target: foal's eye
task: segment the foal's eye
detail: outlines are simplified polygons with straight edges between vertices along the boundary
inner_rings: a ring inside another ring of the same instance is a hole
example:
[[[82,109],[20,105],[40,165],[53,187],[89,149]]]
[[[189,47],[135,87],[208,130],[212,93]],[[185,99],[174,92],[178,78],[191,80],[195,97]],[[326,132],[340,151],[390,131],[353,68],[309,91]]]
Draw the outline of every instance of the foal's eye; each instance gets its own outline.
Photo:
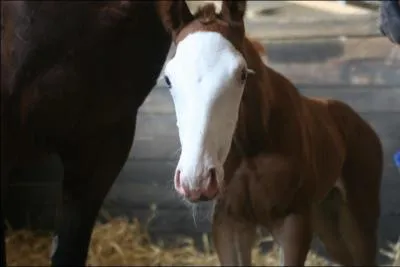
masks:
[[[242,83],[244,83],[246,81],[247,77],[247,69],[245,68],[243,68],[241,72],[241,76],[240,78]]]
[[[165,81],[168,87],[171,88],[171,83],[168,77],[169,76],[164,76]]]

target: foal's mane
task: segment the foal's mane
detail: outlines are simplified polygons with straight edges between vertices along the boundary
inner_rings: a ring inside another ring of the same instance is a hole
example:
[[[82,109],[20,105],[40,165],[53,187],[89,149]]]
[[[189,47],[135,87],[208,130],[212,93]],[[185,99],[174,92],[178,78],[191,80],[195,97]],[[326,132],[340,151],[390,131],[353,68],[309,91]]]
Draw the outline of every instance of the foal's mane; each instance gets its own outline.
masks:
[[[193,17],[199,21],[203,24],[207,24],[212,23],[219,19],[221,19],[221,14],[216,12],[216,7],[214,3],[208,3],[204,5],[199,7],[198,7],[197,11],[194,13]]]
[[[275,133],[274,131],[281,128],[284,123],[290,123],[294,130],[289,137],[299,141],[293,149],[293,155],[297,155],[301,161],[310,163],[314,172],[316,159],[313,154],[313,133],[311,125],[312,123],[312,117],[303,97],[297,89],[286,77],[264,64],[259,53],[249,38],[245,37],[243,41],[243,50],[241,51],[248,65],[255,73],[249,76],[243,95],[240,108],[240,113],[234,142],[236,146],[240,146],[243,148],[238,147],[245,156],[253,156],[261,153],[270,151],[271,146],[275,146],[276,138],[280,133]],[[291,115],[288,116],[280,114],[282,111]],[[289,143],[294,141],[287,140]]]

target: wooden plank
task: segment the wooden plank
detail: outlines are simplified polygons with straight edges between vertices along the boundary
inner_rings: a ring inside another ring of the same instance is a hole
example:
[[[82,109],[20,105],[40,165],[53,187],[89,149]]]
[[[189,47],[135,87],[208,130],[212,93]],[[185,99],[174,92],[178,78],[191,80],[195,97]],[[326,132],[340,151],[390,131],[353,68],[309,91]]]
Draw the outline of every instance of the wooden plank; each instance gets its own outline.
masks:
[[[362,87],[342,86],[338,85],[330,86],[307,85],[306,89],[301,87],[304,85],[298,85],[300,93],[308,96],[319,97],[328,97],[344,101],[350,105],[359,112],[400,112],[400,87],[385,87],[379,88],[366,86]],[[158,115],[157,111],[157,107],[161,105],[164,106],[162,114],[168,114],[173,116],[168,120],[172,123],[169,128],[176,126],[176,119],[174,119],[175,113],[173,104],[167,92],[166,92],[161,89],[156,89],[151,93],[158,96],[153,98],[151,106],[150,105],[146,106],[146,112],[141,113],[154,113]],[[139,127],[137,127],[138,131],[141,131]],[[141,125],[145,125],[144,121]]]
[[[371,14],[371,10],[369,10],[365,8],[349,5],[343,5],[343,4],[336,1],[311,1],[298,0],[294,1],[287,1],[287,2],[322,11],[336,14],[341,15],[364,15]]]
[[[168,188],[172,188],[173,184],[173,176],[176,166],[176,162],[163,160],[134,160],[130,161],[127,161],[120,174],[116,182],[119,183],[140,183],[152,185],[157,186],[164,186]]]
[[[128,160],[162,160],[173,161],[178,159],[180,152],[180,145],[178,135],[170,136],[166,134],[164,136],[160,136],[153,138],[150,140],[136,140],[134,143],[130,152]]]
[[[379,31],[376,26],[377,14],[369,12],[365,12],[360,8],[349,6],[343,8],[339,5],[330,1],[322,1],[322,3],[313,3],[317,1],[305,1],[299,4],[313,11],[319,16],[307,16],[308,12],[298,14],[292,6],[300,5],[295,1],[292,2],[284,1],[249,1],[245,22],[248,34],[252,37],[272,39],[305,38],[319,36],[331,36],[335,37],[343,35],[363,36],[364,35],[380,35]],[[284,7],[285,11],[289,15],[285,16],[273,15],[264,17],[256,15],[258,11],[264,8],[274,9],[275,5],[277,7]],[[193,12],[206,2],[215,2],[218,11],[220,7],[220,1],[188,1],[189,7]],[[336,19],[320,27],[319,23],[331,18],[341,12],[341,19]],[[353,17],[356,13],[360,18],[358,23]],[[321,15],[322,11],[331,12],[326,14],[331,16]],[[290,24],[289,28],[287,24]]]
[[[391,145],[395,145],[396,142],[400,142],[400,135],[398,129],[400,129],[400,122],[398,118],[400,118],[400,112],[394,112],[392,113],[381,113],[383,114],[375,113],[360,113],[361,116],[371,124],[382,140],[382,142],[387,141],[385,148],[390,148]]]
[[[131,160],[127,162],[121,172],[117,182],[120,183],[140,183],[158,186],[165,186],[172,189],[173,187],[173,176],[176,166],[177,161],[169,161],[161,159],[159,160],[143,159],[145,160]],[[396,174],[392,158],[395,151],[400,148],[400,141],[398,137],[395,139],[381,139],[383,145],[385,160],[385,168],[392,169],[394,170],[390,174]],[[134,151],[134,153],[139,153],[139,151]]]
[[[301,88],[300,92],[306,96],[334,98],[335,99],[341,100],[349,105],[359,112],[394,112],[394,116],[396,112],[400,112],[400,88],[396,88],[381,90],[374,90],[373,88],[357,89],[346,87],[339,87],[335,88],[322,90],[319,88]]]
[[[180,197],[178,196],[173,187],[172,177],[164,174],[164,179],[169,180],[170,183],[159,184],[149,183],[152,179],[152,177],[147,177],[146,181],[140,181],[120,182],[119,180],[114,184],[107,197],[107,200],[122,206],[129,206],[134,205],[136,209],[150,209],[150,205],[154,204],[161,209],[186,209],[188,208]]]
[[[174,113],[170,108],[173,102],[168,88],[167,89],[166,85],[161,82],[160,81],[159,86],[155,87],[145,100],[141,107],[140,106],[139,112],[148,113]]]
[[[316,38],[337,38],[338,36],[365,37],[382,36],[376,24],[377,16],[373,15],[362,19],[330,20],[314,20],[311,18],[307,18],[308,21],[295,20],[287,21],[272,20],[270,21],[263,20],[258,22],[252,21],[245,22],[248,34],[251,37],[266,41],[277,40],[290,40]]]
[[[135,136],[135,140],[151,140],[159,136],[178,136],[178,130],[176,124],[176,117],[174,111],[174,107],[172,103],[169,108],[171,112],[167,113],[163,113],[159,114],[153,113],[147,112],[149,113],[139,113],[137,120],[137,124]]]
[[[175,140],[174,143],[170,144],[165,141],[170,138],[158,138],[152,141],[136,141],[130,152],[130,156],[127,162],[144,161],[164,161],[170,165],[174,167],[179,158],[180,152],[180,146],[178,143],[178,138],[176,137],[171,139]],[[400,149],[400,139],[398,131],[400,124],[391,125],[387,127],[380,127],[384,123],[374,122],[370,123],[385,144],[385,149],[389,149],[388,145],[389,146],[396,146]],[[29,176],[26,172],[25,176]],[[58,178],[53,178],[54,181]]]
[[[400,88],[384,88],[378,89],[366,88],[334,87],[314,87],[300,88],[300,92],[308,96],[319,97],[329,97],[335,99],[341,100],[347,103],[368,120],[371,120],[371,124],[377,125],[378,129],[395,128],[400,128],[398,119],[400,115]],[[168,113],[159,114],[147,113],[140,113],[138,119],[136,141],[143,141],[150,142],[160,137],[177,136],[177,131],[176,120],[174,112],[174,105],[170,103]],[[153,94],[159,94],[158,102],[152,103],[157,106],[159,102],[168,102],[167,94],[161,90]],[[174,140],[168,140],[168,142],[177,142]]]

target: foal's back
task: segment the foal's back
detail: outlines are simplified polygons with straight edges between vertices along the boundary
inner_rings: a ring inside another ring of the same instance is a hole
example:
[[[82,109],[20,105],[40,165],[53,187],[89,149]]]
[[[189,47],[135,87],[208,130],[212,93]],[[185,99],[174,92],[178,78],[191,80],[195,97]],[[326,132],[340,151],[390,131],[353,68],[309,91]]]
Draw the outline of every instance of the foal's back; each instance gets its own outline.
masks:
[[[310,186],[314,188],[314,199],[319,200],[323,199],[338,179],[357,180],[366,173],[371,173],[356,183],[379,188],[382,170],[382,148],[379,137],[374,130],[355,110],[345,103],[339,100],[324,98],[314,98],[301,95],[297,88],[283,75],[264,64],[260,70],[264,87],[260,87],[270,99],[270,104],[265,104],[267,110],[270,105],[277,107],[280,111],[290,115],[283,128],[278,124],[270,125],[270,132],[277,131],[280,138],[286,138],[282,145],[293,144],[292,140],[303,141],[295,136],[307,131],[306,143],[301,146],[289,148],[294,151],[300,147],[308,153],[308,162],[303,162],[299,165],[313,167],[313,170],[308,170],[316,176],[309,178]],[[246,52],[254,66],[261,62],[255,54],[256,48],[247,41]],[[275,152],[283,154],[287,153],[284,147],[275,147]],[[373,194],[379,196],[379,193],[375,190]],[[275,146],[277,142],[270,144]],[[292,126],[285,125],[289,123]]]
[[[380,194],[374,189],[379,188],[382,170],[382,148],[380,140],[377,134],[374,130],[355,110],[345,103],[340,100],[303,97],[303,101],[306,103],[310,116],[309,126],[311,129],[314,145],[316,163],[318,176],[318,187],[323,190],[317,190],[322,193],[327,191],[336,179],[343,179],[346,186],[357,183],[358,186],[365,186],[369,188],[373,187],[376,195]]]

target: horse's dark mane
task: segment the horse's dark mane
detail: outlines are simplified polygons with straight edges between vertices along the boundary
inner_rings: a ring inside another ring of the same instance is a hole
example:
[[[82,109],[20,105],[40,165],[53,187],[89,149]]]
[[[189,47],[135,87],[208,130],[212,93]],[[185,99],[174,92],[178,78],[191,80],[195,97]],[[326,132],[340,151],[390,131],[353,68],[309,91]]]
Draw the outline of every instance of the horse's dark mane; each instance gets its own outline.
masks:
[[[216,11],[216,7],[214,3],[208,3],[203,6],[199,7],[195,14],[194,13],[194,18],[198,20],[203,24],[206,24],[211,23],[217,20],[218,19],[220,19],[220,13],[219,15]]]

